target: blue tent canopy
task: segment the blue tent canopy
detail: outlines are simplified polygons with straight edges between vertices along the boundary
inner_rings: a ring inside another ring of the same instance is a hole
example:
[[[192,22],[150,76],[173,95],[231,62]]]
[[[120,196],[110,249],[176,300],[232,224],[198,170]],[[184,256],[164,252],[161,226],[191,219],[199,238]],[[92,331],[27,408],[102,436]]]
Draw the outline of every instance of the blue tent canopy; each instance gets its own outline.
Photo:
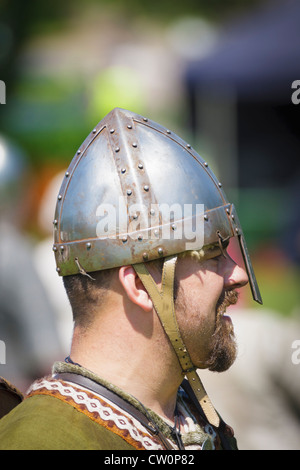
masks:
[[[300,79],[300,2],[296,0],[285,0],[269,2],[244,18],[231,25],[231,27],[224,31],[211,54],[200,60],[189,64],[186,71],[186,85],[190,90],[200,88],[214,88],[231,87],[239,97],[252,100],[259,99],[285,101],[291,98],[291,85],[294,80]]]

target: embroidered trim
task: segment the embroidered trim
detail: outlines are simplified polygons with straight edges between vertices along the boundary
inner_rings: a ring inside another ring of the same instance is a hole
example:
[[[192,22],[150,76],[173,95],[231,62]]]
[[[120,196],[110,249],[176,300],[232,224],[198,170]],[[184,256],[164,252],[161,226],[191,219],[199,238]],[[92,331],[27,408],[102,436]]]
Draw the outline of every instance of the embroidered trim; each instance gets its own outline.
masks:
[[[47,395],[55,397],[72,406],[95,422],[118,435],[131,445],[138,450],[162,450],[163,448],[158,440],[153,436],[135,419],[127,414],[123,410],[102,397],[80,386],[51,378],[43,378],[33,383],[27,393],[26,398],[36,395]]]

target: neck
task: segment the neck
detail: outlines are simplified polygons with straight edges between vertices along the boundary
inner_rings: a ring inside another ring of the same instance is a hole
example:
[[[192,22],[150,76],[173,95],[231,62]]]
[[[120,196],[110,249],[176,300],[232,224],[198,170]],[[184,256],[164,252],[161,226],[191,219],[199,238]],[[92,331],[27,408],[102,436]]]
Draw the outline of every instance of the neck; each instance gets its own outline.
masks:
[[[161,328],[160,324],[152,325],[152,334],[143,334],[132,328],[126,328],[126,322],[118,321],[118,333],[114,335],[113,342],[110,335],[111,329],[102,318],[101,326],[91,329],[84,333],[75,327],[70,355],[73,361],[83,366],[102,378],[133,396],[147,407],[163,417],[173,421],[178,387],[183,379],[177,359],[166,338],[154,342],[153,338],[157,337],[155,329]]]

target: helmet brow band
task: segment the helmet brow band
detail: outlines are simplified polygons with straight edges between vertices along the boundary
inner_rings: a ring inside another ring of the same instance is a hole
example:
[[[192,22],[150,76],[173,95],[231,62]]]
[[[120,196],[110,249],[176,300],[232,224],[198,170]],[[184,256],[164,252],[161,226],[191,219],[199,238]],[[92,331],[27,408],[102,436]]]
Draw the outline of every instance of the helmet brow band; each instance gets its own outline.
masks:
[[[216,427],[220,426],[220,419],[209,398],[197,373],[182,339],[178,326],[175,313],[174,300],[174,279],[177,256],[170,256],[165,259],[162,276],[162,284],[161,289],[159,289],[144,263],[136,264],[132,265],[147,291],[153,303],[155,309],[165,331],[174,349],[184,374],[187,378],[196,396],[209,423]]]

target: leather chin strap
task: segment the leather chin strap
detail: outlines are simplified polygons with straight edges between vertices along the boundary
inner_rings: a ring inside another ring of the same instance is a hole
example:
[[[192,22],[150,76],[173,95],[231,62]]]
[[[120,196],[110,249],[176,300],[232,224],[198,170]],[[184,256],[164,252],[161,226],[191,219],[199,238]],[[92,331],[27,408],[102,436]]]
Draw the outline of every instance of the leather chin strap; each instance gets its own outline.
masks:
[[[176,255],[165,258],[162,275],[162,282],[161,289],[159,289],[144,263],[134,264],[133,266],[140,279],[151,298],[155,309],[165,331],[175,351],[183,372],[190,384],[209,423],[218,429],[220,422],[220,418],[216,411],[207,394],[192,362],[189,354],[182,339],[178,326],[175,313],[174,300],[174,282],[175,270],[177,259]]]

